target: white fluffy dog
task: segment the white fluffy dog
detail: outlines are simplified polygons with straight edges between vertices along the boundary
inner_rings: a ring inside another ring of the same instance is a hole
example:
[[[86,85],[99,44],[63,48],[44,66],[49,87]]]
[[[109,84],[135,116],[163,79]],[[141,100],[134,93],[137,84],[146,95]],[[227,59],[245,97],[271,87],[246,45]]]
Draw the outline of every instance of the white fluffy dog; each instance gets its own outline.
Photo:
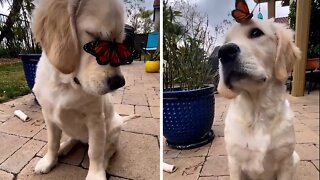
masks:
[[[219,93],[225,97],[233,99],[229,107],[225,122],[225,139],[231,180],[243,180],[247,179],[254,180],[290,180],[293,178],[294,168],[299,160],[299,157],[294,150],[295,146],[295,134],[293,124],[293,113],[288,102],[285,84],[289,73],[292,69],[293,65],[300,57],[300,51],[293,42],[293,33],[280,24],[273,22],[275,20],[271,19],[266,21],[252,20],[245,24],[239,24],[235,25],[227,32],[224,45],[219,49],[220,65],[220,81],[218,87]]]
[[[35,86],[33,90],[41,106],[47,129],[48,135],[48,150],[46,154],[37,164],[35,168],[35,173],[48,173],[56,163],[60,154],[65,154],[74,146],[77,141],[81,141],[89,144],[88,154],[90,165],[86,180],[99,180],[106,179],[105,169],[108,164],[108,160],[112,156],[116,149],[123,119],[115,112],[111,103],[107,95],[101,96],[121,87],[126,83],[119,67],[113,67],[109,65],[102,66],[96,63],[95,57],[85,52],[82,48],[84,44],[97,39],[114,41],[121,43],[124,39],[124,8],[121,0],[92,0],[88,1],[80,0],[41,0],[36,6],[33,16],[32,30],[35,38],[41,44],[43,51],[36,74]],[[71,138],[65,142],[60,144],[62,131]],[[124,119],[128,119],[135,116],[131,116]]]

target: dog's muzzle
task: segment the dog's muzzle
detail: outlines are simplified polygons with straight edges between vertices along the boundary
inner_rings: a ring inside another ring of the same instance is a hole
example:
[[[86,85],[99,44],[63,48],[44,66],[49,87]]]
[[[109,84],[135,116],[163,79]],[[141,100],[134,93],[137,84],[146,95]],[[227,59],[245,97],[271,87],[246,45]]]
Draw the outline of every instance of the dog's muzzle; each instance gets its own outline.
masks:
[[[237,61],[238,57],[240,53],[240,49],[239,46],[233,43],[229,43],[222,46],[219,50],[218,55],[222,64],[236,63],[234,62]]]
[[[110,91],[111,89],[112,91],[122,87],[125,85],[125,80],[123,76],[121,75],[115,75],[111,77],[110,76],[107,80],[107,83],[109,87]]]
[[[242,71],[240,62],[239,58],[240,50],[239,46],[233,43],[229,43],[224,45],[219,49],[218,56],[222,65],[222,71],[224,79],[225,84],[230,88],[232,88],[232,84],[231,81],[236,81],[246,77],[247,75]]]

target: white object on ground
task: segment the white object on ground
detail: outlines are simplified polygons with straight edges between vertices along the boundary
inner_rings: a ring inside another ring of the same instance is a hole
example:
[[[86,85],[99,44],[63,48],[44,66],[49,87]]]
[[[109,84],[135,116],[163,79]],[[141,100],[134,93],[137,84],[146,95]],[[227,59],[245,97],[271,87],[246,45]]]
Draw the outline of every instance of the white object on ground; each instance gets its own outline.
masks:
[[[177,169],[174,165],[168,164],[163,162],[163,170],[167,172],[172,173],[176,171]]]
[[[15,115],[20,119],[25,122],[31,119],[25,114],[25,113],[20,110],[16,110],[14,111],[14,115]]]

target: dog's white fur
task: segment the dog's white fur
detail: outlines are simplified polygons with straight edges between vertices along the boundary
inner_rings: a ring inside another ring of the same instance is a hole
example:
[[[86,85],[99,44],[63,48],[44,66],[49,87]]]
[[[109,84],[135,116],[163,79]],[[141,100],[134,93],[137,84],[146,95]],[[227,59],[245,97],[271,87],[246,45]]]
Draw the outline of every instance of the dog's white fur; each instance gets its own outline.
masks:
[[[228,110],[225,121],[225,138],[230,175],[230,180],[243,180],[247,179],[256,180],[291,180],[293,177],[294,169],[300,158],[294,150],[295,146],[295,136],[293,124],[293,114],[288,103],[285,84],[288,74],[292,69],[294,62],[300,59],[300,51],[293,42],[293,34],[290,30],[272,20],[265,21],[253,20],[246,24],[236,24],[226,33],[225,44],[232,43],[238,45],[240,49],[239,60],[249,77],[232,81],[232,87],[229,89],[224,81],[223,72],[226,68],[220,62],[220,80],[218,89],[219,93],[228,98],[233,99]],[[249,38],[249,33],[254,27],[258,28],[265,34],[257,38]]]
[[[65,154],[74,146],[77,141],[81,141],[89,144],[89,169],[86,180],[97,180],[106,179],[105,169],[108,164],[108,160],[112,156],[116,149],[121,128],[122,121],[135,116],[130,116],[124,119],[119,116],[114,110],[108,96],[103,94],[110,92],[106,79],[114,75],[122,75],[119,67],[103,66],[98,65],[94,57],[82,50],[83,45],[97,38],[122,42],[124,38],[124,9],[121,0],[92,0],[88,1],[78,0],[41,0],[36,6],[33,16],[32,29],[35,39],[41,44],[43,51],[37,70],[35,84],[33,90],[41,106],[47,129],[48,135],[48,150],[46,154],[37,164],[35,168],[35,173],[48,173],[57,162],[58,155]],[[60,144],[61,135],[62,131],[71,138],[67,141]],[[77,84],[74,78],[78,79],[81,85]]]

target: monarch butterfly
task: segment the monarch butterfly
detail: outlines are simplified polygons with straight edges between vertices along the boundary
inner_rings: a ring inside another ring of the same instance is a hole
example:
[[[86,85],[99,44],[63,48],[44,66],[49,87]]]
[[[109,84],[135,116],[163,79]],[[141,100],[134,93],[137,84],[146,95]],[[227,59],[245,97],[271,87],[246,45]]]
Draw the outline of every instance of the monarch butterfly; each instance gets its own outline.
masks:
[[[245,0],[236,0],[235,5],[235,7],[236,9],[232,11],[232,15],[236,21],[236,22],[240,23],[244,23],[250,20],[253,16],[253,12],[255,8],[252,10],[251,14],[249,10],[249,9]],[[254,6],[256,7],[258,5]]]
[[[107,65],[109,62],[112,67],[119,67],[117,66],[121,65],[121,60],[126,58],[130,58],[131,54],[126,45],[122,43],[118,43],[114,41],[98,40],[97,41],[93,41],[88,43],[83,46],[83,49],[90,54],[96,57],[96,60],[99,65]]]

